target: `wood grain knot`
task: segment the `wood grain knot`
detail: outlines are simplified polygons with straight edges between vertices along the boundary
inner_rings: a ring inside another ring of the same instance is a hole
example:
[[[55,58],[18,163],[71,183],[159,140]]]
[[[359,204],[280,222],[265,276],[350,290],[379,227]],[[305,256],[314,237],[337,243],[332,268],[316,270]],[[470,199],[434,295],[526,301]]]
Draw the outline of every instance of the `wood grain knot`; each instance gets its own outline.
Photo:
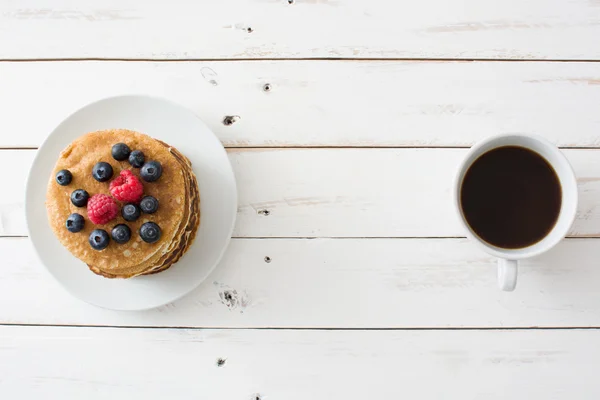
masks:
[[[240,119],[241,117],[234,115],[232,116],[225,116],[222,122],[225,126],[229,126],[231,125]]]

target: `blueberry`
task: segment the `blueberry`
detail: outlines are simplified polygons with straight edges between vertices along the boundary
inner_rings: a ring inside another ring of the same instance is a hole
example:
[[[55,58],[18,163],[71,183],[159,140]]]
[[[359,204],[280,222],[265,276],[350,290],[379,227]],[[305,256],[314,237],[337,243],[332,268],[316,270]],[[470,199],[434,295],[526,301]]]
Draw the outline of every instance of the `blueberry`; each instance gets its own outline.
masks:
[[[131,152],[130,148],[124,143],[117,143],[112,147],[111,152],[113,158],[118,161],[122,161],[127,160]]]
[[[140,236],[145,242],[150,243],[155,243],[160,239],[161,235],[161,229],[156,223],[152,222],[145,222],[141,227],[139,231]]]
[[[85,221],[83,217],[80,214],[74,213],[70,215],[69,216],[66,221],[66,226],[67,230],[73,233],[76,233],[80,231],[84,228]]]
[[[72,175],[70,171],[64,169],[59,171],[56,175],[56,181],[59,185],[64,186],[68,185],[71,183],[72,179]]]
[[[162,173],[162,166],[160,162],[156,161],[150,161],[145,163],[142,168],[140,172],[141,177],[147,182],[152,182],[156,181],[161,177]]]
[[[137,205],[133,204],[127,204],[122,208],[121,213],[124,219],[131,222],[135,221],[139,218],[141,213],[140,209]]]
[[[92,174],[95,179],[100,182],[105,182],[109,180],[113,175],[113,169],[111,165],[105,162],[100,162],[95,164],[92,170]]]
[[[129,163],[135,168],[139,168],[143,166],[145,159],[144,153],[138,150],[133,150],[130,154],[128,158]]]
[[[78,189],[74,191],[73,191],[70,197],[71,199],[72,204],[76,206],[77,207],[82,207],[86,206],[89,198],[89,196],[88,192],[82,189]]]
[[[140,203],[140,207],[143,212],[149,214],[155,213],[158,210],[159,204],[157,199],[151,196],[146,196],[144,197],[143,197]]]
[[[92,231],[89,237],[89,243],[93,249],[98,250],[102,250],[109,246],[110,238],[108,234],[105,230],[100,229],[96,229]]]
[[[131,231],[129,227],[127,225],[123,224],[118,224],[112,229],[111,234],[113,240],[118,243],[121,244],[125,243],[129,241],[131,237]]]

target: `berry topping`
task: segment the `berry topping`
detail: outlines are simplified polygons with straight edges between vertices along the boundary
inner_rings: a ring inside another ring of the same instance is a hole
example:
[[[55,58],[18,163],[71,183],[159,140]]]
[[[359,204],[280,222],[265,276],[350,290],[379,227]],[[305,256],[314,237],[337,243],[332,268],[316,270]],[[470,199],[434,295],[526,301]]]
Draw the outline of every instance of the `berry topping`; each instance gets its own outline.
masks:
[[[59,171],[56,175],[56,181],[59,185],[64,186],[68,185],[71,183],[72,179],[72,175],[70,171],[64,169]]]
[[[116,177],[110,184],[110,192],[115,199],[122,202],[138,203],[143,194],[143,185],[137,177],[129,170],[122,170],[119,176]]]
[[[146,196],[144,197],[143,197],[140,203],[140,207],[143,212],[149,214],[155,213],[158,209],[159,204],[157,199],[152,196]]]
[[[127,160],[131,152],[130,148],[124,143],[117,143],[112,147],[111,152],[113,158],[118,161],[122,161]]]
[[[152,182],[156,181],[161,177],[162,173],[162,166],[160,162],[156,161],[150,161],[145,163],[141,169],[140,174],[143,179],[147,182]]]
[[[85,221],[83,217],[80,214],[74,213],[70,215],[69,216],[66,221],[66,226],[67,230],[73,233],[76,233],[80,231],[84,228]]]
[[[111,232],[112,239],[116,242],[120,244],[121,244],[125,243],[129,241],[131,237],[131,231],[129,227],[127,225],[123,224],[119,224],[114,227]]]
[[[131,222],[135,221],[139,218],[141,213],[140,209],[137,205],[133,204],[127,204],[122,208],[121,212],[122,216],[126,221],[130,221]]]
[[[145,159],[144,153],[138,150],[133,150],[130,154],[128,158],[129,163],[135,168],[139,168],[143,166]]]
[[[92,231],[89,237],[89,243],[93,249],[98,250],[102,250],[108,247],[110,239],[108,234],[105,230],[97,229]]]
[[[95,179],[100,182],[105,182],[109,180],[113,175],[113,169],[111,165],[105,162],[100,162],[95,164],[92,170],[92,174]]]
[[[88,192],[82,189],[78,189],[74,191],[73,191],[70,197],[71,199],[72,204],[76,206],[77,207],[85,207],[88,202],[89,196]]]
[[[149,243],[153,243],[157,242],[160,238],[161,234],[161,229],[156,223],[152,222],[145,222],[141,227],[139,231],[140,236],[145,242]]]
[[[97,225],[102,225],[107,223],[117,217],[119,210],[115,201],[111,197],[104,194],[96,194],[89,199],[87,207],[88,218],[89,218],[91,222]]]

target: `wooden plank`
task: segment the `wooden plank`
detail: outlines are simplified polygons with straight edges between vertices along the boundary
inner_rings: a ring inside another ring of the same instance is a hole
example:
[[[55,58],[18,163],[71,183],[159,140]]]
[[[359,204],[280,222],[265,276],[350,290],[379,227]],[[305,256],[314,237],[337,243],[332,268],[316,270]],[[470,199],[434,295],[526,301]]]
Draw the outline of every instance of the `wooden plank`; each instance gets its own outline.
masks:
[[[546,327],[600,327],[600,293],[597,288],[600,277],[600,248],[598,239],[567,239],[549,253],[521,264],[517,290],[512,293],[501,292],[497,287],[495,261],[465,239],[234,239],[220,265],[198,289],[180,301],[148,312],[115,312],[90,306],[68,295],[49,275],[33,253],[31,245],[26,238],[1,238],[0,243],[0,304],[11,305],[0,308],[0,323],[31,324],[256,328],[261,327],[346,328]]]
[[[229,153],[238,184],[238,218],[234,236],[239,237],[454,237],[464,235],[453,209],[450,193],[454,171],[465,153],[465,149],[235,149]],[[574,236],[600,236],[600,210],[597,205],[600,194],[600,161],[597,150],[564,150],[578,175],[580,195],[578,215],[570,234]],[[0,199],[0,235],[26,235],[23,207],[24,182],[35,151],[3,150],[0,154],[0,170],[13,172],[4,175],[6,189]],[[39,177],[40,184],[45,185],[47,177]]]
[[[600,394],[595,367],[600,356],[600,336],[597,331],[581,330],[547,331],[273,331],[108,329],[33,327],[6,327],[0,327],[0,374],[0,394],[4,398],[80,399],[133,398],[155,399],[172,398],[206,398],[241,399],[369,399],[373,398],[466,399],[596,399]]]
[[[261,62],[183,62],[171,63],[137,62],[62,62],[0,63],[0,107],[8,111],[0,121],[0,147],[38,146],[59,122],[79,107],[103,97],[127,93],[144,93],[170,98],[194,110],[213,130],[226,146],[240,147],[255,146],[468,146],[489,135],[516,132],[542,135],[561,146],[576,147],[600,146],[600,116],[600,63],[444,62],[382,62],[370,61],[348,62],[301,62],[265,61]],[[225,127],[223,120],[228,114],[240,117],[234,124]],[[264,92],[264,84],[269,84],[270,91]]]
[[[115,0],[74,3],[68,0],[4,1],[0,7],[0,59],[78,58],[182,59],[307,58],[429,58],[552,59],[599,59],[600,9],[596,0],[508,0],[493,3],[474,0],[440,0],[423,2],[351,0],[345,1],[323,0],[272,0],[200,1],[173,0],[167,8],[160,2],[136,0],[125,3]]]

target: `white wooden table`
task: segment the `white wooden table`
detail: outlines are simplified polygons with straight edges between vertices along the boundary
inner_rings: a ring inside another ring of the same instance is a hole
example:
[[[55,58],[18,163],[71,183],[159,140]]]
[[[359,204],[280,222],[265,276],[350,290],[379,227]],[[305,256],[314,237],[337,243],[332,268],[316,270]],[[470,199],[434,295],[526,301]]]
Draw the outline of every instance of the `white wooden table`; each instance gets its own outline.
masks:
[[[1,0],[0,5],[0,275],[0,399],[312,399],[599,399],[600,391],[600,0],[173,0],[166,2],[143,0],[70,1],[66,0]],[[195,110],[227,146],[239,187],[239,212],[233,240],[222,263],[202,286],[186,298],[157,310],[133,313],[101,310],[70,297],[52,279],[32,253],[24,222],[24,180],[37,148],[57,122],[82,105],[102,97],[126,93],[143,93],[168,97]],[[452,174],[467,147],[490,134],[509,132],[541,134],[561,146],[577,172],[580,191],[579,214],[568,238],[550,253],[524,264],[516,293],[503,293],[496,289],[494,261],[463,238],[449,198]]]

